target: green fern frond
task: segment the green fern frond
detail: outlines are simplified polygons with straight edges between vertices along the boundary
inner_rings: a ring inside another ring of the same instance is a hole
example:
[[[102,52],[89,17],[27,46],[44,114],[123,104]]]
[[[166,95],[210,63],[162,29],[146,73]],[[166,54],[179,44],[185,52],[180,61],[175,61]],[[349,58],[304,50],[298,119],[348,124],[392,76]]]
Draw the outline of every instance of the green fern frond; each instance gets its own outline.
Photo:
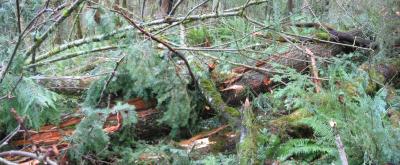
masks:
[[[277,153],[278,153],[278,159],[282,161],[286,160],[291,157],[296,156],[309,157],[314,158],[323,155],[329,156],[333,157],[335,152],[335,148],[325,146],[316,144],[313,140],[309,139],[292,139],[287,142],[281,145]]]

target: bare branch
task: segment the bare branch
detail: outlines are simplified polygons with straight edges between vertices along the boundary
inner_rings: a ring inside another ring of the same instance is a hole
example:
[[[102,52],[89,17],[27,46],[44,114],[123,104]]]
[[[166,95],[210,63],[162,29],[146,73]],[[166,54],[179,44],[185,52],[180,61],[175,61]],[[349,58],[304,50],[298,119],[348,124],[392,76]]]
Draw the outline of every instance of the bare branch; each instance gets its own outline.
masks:
[[[62,12],[62,15],[57,19],[53,25],[48,28],[46,32],[43,33],[31,47],[24,53],[24,57],[26,58],[34,52],[44,41],[49,35],[51,33],[55,30],[57,26],[61,23],[67,18],[71,15],[71,14],[81,3],[85,1],[86,0],[76,0],[69,8]]]
[[[0,157],[0,163],[2,163],[6,165],[19,165],[16,163],[12,162]]]
[[[2,140],[0,142],[0,148],[1,148],[6,145],[7,145],[9,140],[10,140],[17,134],[20,129],[20,125],[19,125],[13,130],[15,131],[13,131],[9,134]]]
[[[29,68],[42,66],[56,62],[69,59],[83,55],[96,52],[111,50],[118,48],[120,48],[121,47],[113,46],[107,46],[103,47],[97,48],[91,50],[83,51],[76,52],[65,55],[54,59],[40,62],[34,64],[30,64],[30,65],[24,67],[25,69]]]
[[[335,136],[335,140],[337,148],[339,153],[340,159],[342,163],[342,165],[348,165],[347,155],[346,154],[343,142],[342,142],[338,131],[336,125],[338,124],[334,121],[330,121],[329,123],[333,130]]]
[[[62,22],[71,14],[73,10],[79,6],[84,0],[78,0],[74,3],[73,3],[71,7],[61,14],[64,14],[38,39],[33,46],[31,46],[25,54],[25,58],[26,58],[31,54],[39,47],[52,31],[54,31],[55,27]],[[0,73],[0,82],[1,84],[10,67],[17,53],[18,48],[20,45],[23,39],[24,34],[26,31],[40,15],[46,11],[46,9],[44,9],[33,19],[31,21],[24,31],[19,35],[17,43],[15,47],[5,68],[6,69],[1,70]]]
[[[32,158],[40,161],[44,161],[49,164],[52,165],[57,165],[57,163],[49,159],[46,159],[47,156],[43,155],[37,155],[33,153],[22,151],[10,150],[12,151],[8,151],[2,152],[0,153],[0,157],[11,156],[20,156]]]
[[[116,64],[111,74],[104,85],[102,90],[98,101],[97,104],[101,104],[100,103],[103,97],[104,93],[104,92],[108,86],[112,79],[115,75],[118,68],[122,60],[125,58],[126,54],[124,54],[116,63]]]

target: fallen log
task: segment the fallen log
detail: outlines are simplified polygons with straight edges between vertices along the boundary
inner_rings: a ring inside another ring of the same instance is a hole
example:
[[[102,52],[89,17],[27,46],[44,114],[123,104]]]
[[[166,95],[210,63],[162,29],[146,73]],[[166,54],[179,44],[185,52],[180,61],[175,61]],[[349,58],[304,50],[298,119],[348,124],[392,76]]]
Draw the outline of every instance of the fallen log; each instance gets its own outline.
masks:
[[[19,139],[13,141],[12,144],[16,146],[19,146],[31,144],[48,146],[50,145],[65,144],[64,137],[73,135],[75,128],[75,126],[79,124],[84,116],[78,112],[74,116],[64,117],[59,125],[47,125],[40,128],[39,131],[30,130],[30,137],[24,134],[21,134]],[[166,135],[169,131],[169,128],[165,126],[160,126],[156,121],[160,116],[161,112],[153,107],[156,105],[154,101],[145,101],[138,98],[134,98],[125,102],[136,107],[135,111],[137,112],[138,122],[135,127],[136,136],[141,139],[145,139],[153,136],[153,132],[166,132]],[[112,114],[108,116],[104,125],[104,131],[111,134],[120,130],[122,124],[123,118],[121,112],[116,114]]]
[[[273,55],[263,60],[261,60],[256,63],[256,67],[261,68],[272,71],[277,71],[275,67],[277,65],[294,69],[300,72],[307,70],[311,62],[308,54],[303,49],[307,48],[310,51],[315,55],[316,60],[324,62],[330,57],[334,57],[342,51],[342,47],[337,45],[325,44],[318,43],[320,44],[310,44],[303,46],[303,48],[292,46],[284,53]],[[241,86],[244,88],[248,87],[255,94],[264,93],[268,91],[273,84],[270,79],[272,78],[274,74],[270,72],[265,72],[244,67],[239,67],[231,69],[233,73],[238,75],[229,79],[217,85],[220,87],[222,95],[225,101],[230,105],[235,106],[239,106],[244,100],[246,96],[243,93],[247,91],[227,90],[234,86]]]
[[[324,29],[329,34],[324,37],[322,37],[326,35],[319,35],[320,39],[324,39],[341,43],[343,43],[358,46],[368,48],[376,49],[378,44],[371,40],[367,39],[361,37],[362,31],[357,29],[352,31],[344,32],[338,31],[329,25],[325,24],[313,23],[297,23],[293,26],[300,27],[306,27],[308,28],[313,27],[319,29]]]

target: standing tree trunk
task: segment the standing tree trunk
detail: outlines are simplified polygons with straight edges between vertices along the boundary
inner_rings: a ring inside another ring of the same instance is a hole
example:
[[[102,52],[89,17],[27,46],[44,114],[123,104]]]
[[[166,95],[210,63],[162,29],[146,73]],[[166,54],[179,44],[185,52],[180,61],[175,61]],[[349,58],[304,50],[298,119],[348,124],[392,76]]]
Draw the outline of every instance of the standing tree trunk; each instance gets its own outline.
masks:
[[[160,0],[160,11],[157,16],[160,17],[164,17],[168,15],[172,9],[173,5],[173,1],[175,0]]]
[[[62,40],[64,39],[64,34],[66,34],[64,27],[66,23],[64,22],[65,23],[61,23],[57,28],[56,34],[54,39],[54,43],[57,44],[62,44]],[[53,5],[54,8],[56,8],[61,5],[62,5],[63,1],[61,0],[56,0]]]
[[[289,14],[292,13],[293,13],[294,5],[294,4],[293,0],[288,0],[287,5]]]

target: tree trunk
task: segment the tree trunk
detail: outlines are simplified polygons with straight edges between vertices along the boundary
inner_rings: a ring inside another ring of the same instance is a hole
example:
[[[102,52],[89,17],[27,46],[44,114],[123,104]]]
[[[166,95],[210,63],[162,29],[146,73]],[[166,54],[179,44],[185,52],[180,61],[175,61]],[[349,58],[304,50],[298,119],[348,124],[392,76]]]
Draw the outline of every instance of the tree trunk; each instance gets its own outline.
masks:
[[[159,2],[160,8],[159,15],[157,16],[162,17],[163,17],[167,16],[170,12],[173,6],[173,1],[175,0],[160,0],[160,4]]]

